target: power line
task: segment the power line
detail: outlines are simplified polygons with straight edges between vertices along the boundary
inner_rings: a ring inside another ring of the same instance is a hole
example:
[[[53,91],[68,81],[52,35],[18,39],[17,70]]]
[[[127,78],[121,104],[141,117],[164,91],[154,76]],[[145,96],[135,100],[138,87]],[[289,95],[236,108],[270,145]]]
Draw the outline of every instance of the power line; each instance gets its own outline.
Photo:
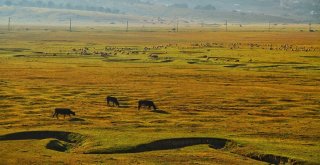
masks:
[[[271,22],[269,20],[269,25],[268,30],[270,33],[271,29]]]
[[[179,32],[179,20],[177,20],[176,31],[177,32]]]
[[[226,24],[225,22],[226,28],[226,32],[228,32],[228,21],[226,19]]]
[[[11,29],[11,18],[9,16],[8,25],[8,31],[12,30]]]
[[[72,19],[70,17],[70,24],[69,31],[72,32]]]
[[[312,24],[313,23],[309,22],[309,32],[313,31],[312,30]]]
[[[129,30],[129,21],[127,20],[126,32],[130,31]]]

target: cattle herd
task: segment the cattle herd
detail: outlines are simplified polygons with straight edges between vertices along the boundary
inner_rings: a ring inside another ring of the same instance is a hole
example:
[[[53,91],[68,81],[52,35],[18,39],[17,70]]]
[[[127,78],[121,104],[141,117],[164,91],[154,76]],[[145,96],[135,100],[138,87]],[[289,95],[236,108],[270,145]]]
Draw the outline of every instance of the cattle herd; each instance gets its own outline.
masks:
[[[71,118],[71,114],[75,116],[77,114],[70,109],[68,108],[55,108],[55,110],[52,117],[56,117],[58,120],[59,116],[58,118],[59,115],[63,115],[65,119],[66,114],[67,115]],[[157,108],[154,103],[153,101],[149,100],[141,100],[139,101],[138,102],[138,110],[140,110],[142,106],[143,107],[148,107],[149,109],[153,108],[153,110],[157,110]],[[107,106],[115,106],[120,107],[120,105],[118,99],[116,97],[108,96],[107,96],[105,100],[107,104]]]

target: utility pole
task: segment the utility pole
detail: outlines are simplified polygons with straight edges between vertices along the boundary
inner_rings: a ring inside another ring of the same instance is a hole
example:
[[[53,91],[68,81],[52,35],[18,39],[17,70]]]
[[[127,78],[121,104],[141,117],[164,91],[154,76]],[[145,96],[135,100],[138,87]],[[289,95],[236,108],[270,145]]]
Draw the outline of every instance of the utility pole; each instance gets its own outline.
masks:
[[[309,23],[309,32],[313,31],[312,30],[312,25],[310,21]]]
[[[271,22],[269,20],[269,25],[268,30],[270,33],[271,29]]]
[[[11,27],[11,18],[9,16],[8,23],[8,30],[10,33]]]
[[[127,20],[126,32],[130,31],[129,30],[129,21]]]
[[[228,32],[228,21],[226,19],[226,24],[225,22],[226,28],[226,32]]]
[[[179,20],[177,20],[176,28],[176,32],[179,32]]]
[[[72,19],[70,17],[70,24],[69,31],[72,32]]]

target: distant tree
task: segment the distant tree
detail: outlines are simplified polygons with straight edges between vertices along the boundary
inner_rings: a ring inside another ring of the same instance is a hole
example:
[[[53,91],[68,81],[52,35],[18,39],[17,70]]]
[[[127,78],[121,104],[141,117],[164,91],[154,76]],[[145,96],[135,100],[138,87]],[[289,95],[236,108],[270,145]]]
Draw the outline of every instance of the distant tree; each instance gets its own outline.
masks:
[[[64,4],[60,3],[58,6],[57,4],[58,8],[62,9],[65,8]]]
[[[44,2],[39,0],[38,1],[37,0],[35,4],[36,6],[37,7],[45,7],[46,6]]]
[[[80,5],[76,5],[75,4],[74,9],[79,10],[84,10],[86,9],[82,6]]]
[[[71,3],[67,3],[65,6],[66,9],[71,9],[73,7]]]
[[[210,4],[209,4],[205,6],[203,6],[199,5],[194,8],[194,9],[201,10],[216,10],[216,7]]]
[[[116,9],[114,9],[110,12],[117,14],[121,13],[120,12],[120,10]]]
[[[112,10],[109,8],[105,8],[104,11],[106,13],[112,13]]]
[[[98,7],[97,10],[101,12],[105,12],[105,8],[103,7]]]
[[[56,6],[54,2],[50,1],[49,1],[47,5],[48,8],[55,8]]]
[[[57,1],[51,0],[0,0],[0,5],[13,6],[33,7],[46,8],[68,9],[80,10],[93,11],[108,13],[120,13],[120,10],[116,9],[112,9],[104,6],[93,3],[71,3],[70,1],[66,1],[64,2],[60,0],[55,0]],[[130,2],[136,3],[140,2],[140,0],[130,0]],[[84,2],[84,0],[79,0],[79,2]]]
[[[7,6],[11,6],[12,4],[12,2],[8,0],[6,1],[5,2],[6,7]]]
[[[18,4],[16,5],[21,6],[30,6],[30,1],[28,0],[23,1],[18,2]]]
[[[86,10],[91,11],[95,11],[95,7],[91,6],[86,6]]]
[[[169,7],[182,8],[189,8],[188,4],[184,3],[176,3],[174,4],[169,6]]]

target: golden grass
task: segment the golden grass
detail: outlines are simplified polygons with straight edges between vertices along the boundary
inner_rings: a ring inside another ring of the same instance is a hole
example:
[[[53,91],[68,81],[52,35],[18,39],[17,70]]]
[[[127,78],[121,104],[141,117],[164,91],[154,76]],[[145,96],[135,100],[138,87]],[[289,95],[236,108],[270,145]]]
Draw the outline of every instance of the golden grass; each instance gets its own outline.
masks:
[[[251,153],[280,155],[312,163],[320,163],[320,135],[319,126],[320,109],[319,69],[320,37],[319,33],[294,32],[185,32],[178,33],[162,32],[83,32],[46,32],[36,31],[3,33],[0,37],[0,100],[1,124],[0,131],[2,135],[15,132],[37,130],[54,130],[75,132],[88,136],[84,144],[75,149],[70,153],[62,153],[50,150],[44,147],[50,140],[1,141],[0,161],[8,164],[130,164],[259,164],[260,162],[225,151],[218,151],[211,149],[206,145],[187,147],[182,149],[158,151],[133,154],[95,155],[84,155],[83,152],[93,149],[103,149],[132,146],[167,138],[190,137],[216,137],[234,140],[240,145],[230,152],[245,154]],[[103,51],[107,47],[129,47],[142,51],[138,54],[121,54],[105,58],[98,55],[82,56],[71,50],[88,47],[90,51]],[[75,117],[84,121],[57,120],[50,117],[55,107],[69,107],[77,113]],[[138,111],[136,102],[140,99],[152,99],[160,109],[167,113],[157,113],[146,110]],[[103,99],[109,94],[118,97],[123,108],[107,107]],[[269,50],[271,43],[274,48],[286,44],[301,48],[309,48],[313,51]],[[170,44],[167,48],[152,49],[143,54],[143,48]],[[218,43],[222,47],[195,46],[205,42]],[[159,59],[150,59],[148,55],[155,52],[160,53]],[[250,48],[247,43],[255,43],[262,46],[258,48]],[[230,49],[232,43],[241,43],[240,48]],[[162,62],[169,58],[172,62]]]

